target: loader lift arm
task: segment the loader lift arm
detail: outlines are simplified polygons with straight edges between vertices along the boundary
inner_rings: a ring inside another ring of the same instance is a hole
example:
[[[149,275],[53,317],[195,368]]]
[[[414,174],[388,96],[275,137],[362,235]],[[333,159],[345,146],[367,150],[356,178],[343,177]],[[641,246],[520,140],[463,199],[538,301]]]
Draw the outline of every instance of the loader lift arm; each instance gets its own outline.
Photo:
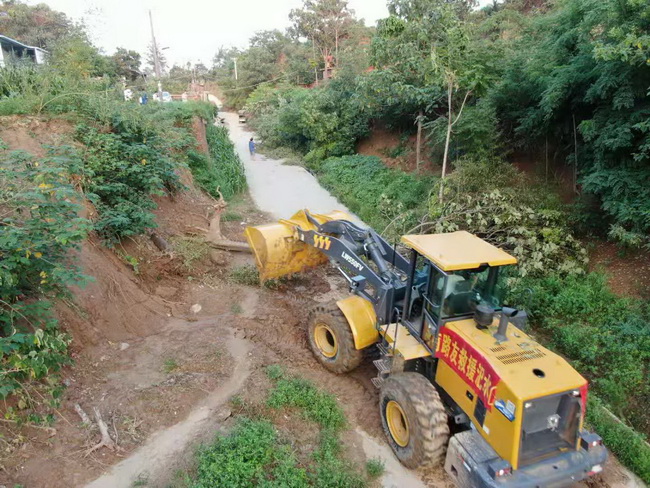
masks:
[[[410,263],[372,229],[361,227],[347,220],[340,219],[328,221],[322,224],[306,213],[307,219],[317,230],[305,230],[298,226],[296,228],[298,239],[318,249],[327,256],[348,282],[353,293],[359,295],[373,303],[377,312],[377,318],[383,323],[392,319],[395,301],[403,298],[406,286],[405,281],[400,275],[409,276]],[[374,293],[368,292],[367,284],[374,288]],[[368,263],[374,264],[378,270],[373,269]],[[354,275],[348,274],[345,269],[350,270]]]

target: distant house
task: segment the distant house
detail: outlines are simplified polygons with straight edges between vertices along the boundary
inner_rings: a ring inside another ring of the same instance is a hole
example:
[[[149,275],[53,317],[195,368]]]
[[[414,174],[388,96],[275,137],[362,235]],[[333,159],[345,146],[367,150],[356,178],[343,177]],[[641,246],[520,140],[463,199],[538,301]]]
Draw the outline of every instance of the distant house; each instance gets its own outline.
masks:
[[[37,64],[41,64],[45,63],[47,51],[38,47],[26,45],[18,41],[0,34],[0,68],[13,61],[28,60]]]

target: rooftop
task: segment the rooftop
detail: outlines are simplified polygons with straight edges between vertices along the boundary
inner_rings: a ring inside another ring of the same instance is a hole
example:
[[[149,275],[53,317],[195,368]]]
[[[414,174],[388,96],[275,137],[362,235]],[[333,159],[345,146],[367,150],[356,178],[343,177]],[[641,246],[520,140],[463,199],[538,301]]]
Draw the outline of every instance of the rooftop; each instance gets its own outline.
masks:
[[[484,264],[495,266],[516,264],[517,260],[513,256],[466,231],[450,232],[452,233],[420,235],[407,235],[402,237],[402,242],[414,249],[437,265],[442,271],[451,271],[476,268]]]

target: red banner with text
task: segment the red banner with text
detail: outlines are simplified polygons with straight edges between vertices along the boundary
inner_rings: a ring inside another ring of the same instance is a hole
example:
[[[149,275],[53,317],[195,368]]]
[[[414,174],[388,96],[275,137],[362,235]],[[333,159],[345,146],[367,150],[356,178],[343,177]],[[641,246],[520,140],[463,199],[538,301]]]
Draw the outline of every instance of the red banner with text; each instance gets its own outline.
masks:
[[[463,338],[453,330],[444,327],[440,329],[436,347],[435,357],[441,359],[459,375],[482,400],[489,411],[495,403],[496,389],[500,378],[485,357]]]

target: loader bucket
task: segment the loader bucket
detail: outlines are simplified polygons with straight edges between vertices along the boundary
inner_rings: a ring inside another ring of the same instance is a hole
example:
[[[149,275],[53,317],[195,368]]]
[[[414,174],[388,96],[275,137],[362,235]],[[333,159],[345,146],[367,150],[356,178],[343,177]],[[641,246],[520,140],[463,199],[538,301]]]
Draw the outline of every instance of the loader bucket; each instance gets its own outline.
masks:
[[[321,251],[304,243],[297,238],[297,227],[306,230],[313,230],[317,228],[307,219],[306,210],[301,210],[288,220],[281,220],[277,223],[245,228],[245,235],[254,253],[261,281],[276,278],[303,271],[308,268],[315,267],[326,262],[328,258]],[[339,219],[351,220],[348,214],[338,211],[334,211],[328,214],[310,214],[314,219],[322,224],[327,221]]]

